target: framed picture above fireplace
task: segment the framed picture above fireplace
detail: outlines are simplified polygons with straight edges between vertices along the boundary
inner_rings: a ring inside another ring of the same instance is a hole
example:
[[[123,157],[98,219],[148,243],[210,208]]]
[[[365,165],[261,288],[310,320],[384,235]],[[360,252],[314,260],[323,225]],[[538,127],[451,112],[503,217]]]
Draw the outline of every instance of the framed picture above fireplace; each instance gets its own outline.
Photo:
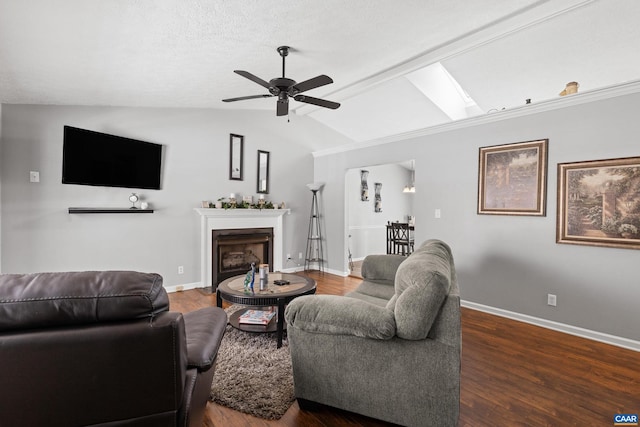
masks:
[[[243,165],[244,143],[244,136],[235,134],[230,134],[230,155],[229,180],[243,180]]]

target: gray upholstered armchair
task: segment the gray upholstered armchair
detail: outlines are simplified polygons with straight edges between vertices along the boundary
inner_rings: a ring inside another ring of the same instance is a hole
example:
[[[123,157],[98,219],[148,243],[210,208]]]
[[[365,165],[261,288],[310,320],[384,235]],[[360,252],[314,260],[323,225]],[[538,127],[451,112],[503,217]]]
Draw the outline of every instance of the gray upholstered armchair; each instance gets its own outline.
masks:
[[[458,425],[461,339],[459,292],[452,255],[449,247],[440,240],[428,240],[409,257],[394,255],[371,255],[364,260],[362,271],[364,280],[356,290],[346,296],[315,295],[299,297],[290,303],[286,311],[288,334],[293,366],[295,394],[303,409],[312,407],[315,402],[351,411],[398,424],[412,426],[454,426]]]

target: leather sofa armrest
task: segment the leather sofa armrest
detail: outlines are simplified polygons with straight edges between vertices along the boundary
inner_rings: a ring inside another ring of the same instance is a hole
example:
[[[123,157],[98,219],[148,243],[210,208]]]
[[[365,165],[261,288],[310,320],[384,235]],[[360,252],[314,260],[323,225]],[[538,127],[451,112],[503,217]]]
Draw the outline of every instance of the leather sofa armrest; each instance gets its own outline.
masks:
[[[215,307],[207,307],[192,312],[184,313],[183,315],[185,327],[187,346],[187,359],[189,368],[196,368],[200,371],[205,371],[209,369],[215,361],[227,323],[227,315],[222,308]]]

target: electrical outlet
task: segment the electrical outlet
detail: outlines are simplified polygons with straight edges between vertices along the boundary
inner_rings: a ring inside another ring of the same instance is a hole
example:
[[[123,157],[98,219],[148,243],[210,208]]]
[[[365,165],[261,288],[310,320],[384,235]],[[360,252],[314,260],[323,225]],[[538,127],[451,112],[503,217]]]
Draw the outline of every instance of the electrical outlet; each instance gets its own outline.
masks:
[[[554,308],[557,304],[557,296],[554,294],[548,294],[548,300],[547,304],[550,306],[554,306]]]
[[[184,267],[182,266],[178,266],[178,274],[184,274]]]
[[[37,171],[30,171],[30,182],[33,183],[37,183],[40,181],[39,176],[39,172]]]
[[[302,259],[303,257],[303,253],[301,252],[299,252],[299,259]]]
[[[287,253],[286,258],[287,260],[291,260],[291,254],[289,253]]]
[[[434,213],[434,217],[437,219],[441,218],[441,209],[437,208],[439,209],[435,209]]]

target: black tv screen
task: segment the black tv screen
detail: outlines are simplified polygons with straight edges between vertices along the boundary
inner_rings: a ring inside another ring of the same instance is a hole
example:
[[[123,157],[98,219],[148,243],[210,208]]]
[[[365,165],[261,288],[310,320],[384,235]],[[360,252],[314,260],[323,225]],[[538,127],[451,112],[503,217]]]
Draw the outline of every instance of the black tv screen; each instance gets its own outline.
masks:
[[[64,125],[63,160],[62,183],[69,184],[132,188],[139,189],[160,189],[161,173],[162,145],[102,133]]]

